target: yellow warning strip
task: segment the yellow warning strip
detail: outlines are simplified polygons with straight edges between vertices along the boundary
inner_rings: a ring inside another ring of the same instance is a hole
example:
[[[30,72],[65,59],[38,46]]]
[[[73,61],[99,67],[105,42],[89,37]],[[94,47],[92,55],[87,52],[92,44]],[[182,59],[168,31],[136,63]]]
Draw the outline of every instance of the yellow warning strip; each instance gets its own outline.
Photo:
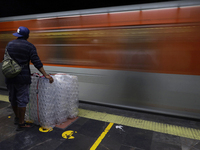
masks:
[[[10,102],[9,101],[9,99],[7,95],[0,95],[0,101]]]
[[[117,124],[133,127],[142,129],[149,130],[157,132],[169,134],[178,136],[183,137],[189,138],[191,139],[200,140],[200,130],[196,129],[178,126],[167,124],[160,123],[156,122],[149,121],[138,119],[127,117],[120,116],[106,113],[93,111],[81,109],[79,109],[79,114],[78,116],[87,118],[101,121],[110,122]]]
[[[79,109],[79,116],[82,117],[83,117],[96,120],[108,122],[112,122],[118,124],[124,125],[137,128],[149,130],[158,132],[163,133],[174,135],[182,137],[190,138],[191,139],[200,140],[200,130],[196,129],[178,126],[167,124],[160,123],[156,122],[149,121],[138,119],[127,117],[120,116],[116,115],[99,112],[81,109]],[[2,101],[9,102],[8,97],[9,96],[4,95],[0,95],[0,100]]]
[[[102,133],[93,145],[90,149],[91,150],[95,150],[103,139],[106,135],[113,125],[115,123],[109,123],[109,124],[104,131],[103,133],[102,131]]]

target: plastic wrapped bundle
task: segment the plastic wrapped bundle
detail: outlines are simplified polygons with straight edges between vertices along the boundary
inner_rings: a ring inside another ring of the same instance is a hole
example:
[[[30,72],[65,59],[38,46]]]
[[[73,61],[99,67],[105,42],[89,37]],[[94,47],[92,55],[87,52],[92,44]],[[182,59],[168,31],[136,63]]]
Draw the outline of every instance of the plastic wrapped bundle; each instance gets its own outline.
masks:
[[[68,94],[67,95],[68,104],[67,108],[68,108],[67,110],[69,115],[68,118],[75,118],[78,114],[78,110],[77,112],[78,108],[78,80],[76,76],[68,76],[66,79],[68,84],[67,87],[67,93],[70,93]]]
[[[44,128],[48,128],[53,127],[57,124],[60,124],[68,120],[66,119],[69,118],[73,118],[77,116],[78,114],[78,79],[76,76],[72,76],[67,74],[63,74],[59,73],[52,76],[54,80],[55,81],[51,84],[50,85],[49,80],[36,74],[33,74],[32,79],[32,83],[30,87],[30,98],[26,111],[25,120],[29,121],[33,121],[36,124],[43,126]]]

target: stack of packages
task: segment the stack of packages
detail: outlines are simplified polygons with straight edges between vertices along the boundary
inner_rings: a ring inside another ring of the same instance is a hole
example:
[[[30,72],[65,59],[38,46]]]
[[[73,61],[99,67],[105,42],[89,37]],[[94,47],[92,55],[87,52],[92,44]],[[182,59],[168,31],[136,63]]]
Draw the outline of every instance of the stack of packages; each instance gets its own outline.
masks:
[[[52,128],[56,125],[60,124],[68,120],[66,119],[69,118],[75,118],[78,114],[78,80],[76,76],[74,76],[66,74],[60,74],[60,73],[52,76],[54,80],[55,81],[51,84],[50,85],[49,80],[37,74],[33,74],[32,77],[32,83],[30,87],[30,97],[29,102],[26,109],[25,120],[28,121],[34,122],[35,124],[40,125],[45,128]]]

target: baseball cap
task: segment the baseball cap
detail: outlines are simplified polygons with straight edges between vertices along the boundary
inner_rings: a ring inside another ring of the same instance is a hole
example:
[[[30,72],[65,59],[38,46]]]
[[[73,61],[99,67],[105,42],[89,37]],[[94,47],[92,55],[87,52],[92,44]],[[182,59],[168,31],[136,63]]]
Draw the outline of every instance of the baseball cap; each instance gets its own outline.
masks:
[[[20,26],[17,30],[17,32],[12,34],[15,36],[18,37],[28,37],[30,31],[29,30],[27,27]]]

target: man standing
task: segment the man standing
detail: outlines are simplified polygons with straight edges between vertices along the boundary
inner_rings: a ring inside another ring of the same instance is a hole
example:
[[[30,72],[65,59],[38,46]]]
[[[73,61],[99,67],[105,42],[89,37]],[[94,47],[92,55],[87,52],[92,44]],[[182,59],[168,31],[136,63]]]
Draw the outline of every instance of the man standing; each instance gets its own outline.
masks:
[[[30,60],[36,68],[43,74],[45,78],[49,79],[50,84],[51,83],[53,82],[53,78],[44,71],[43,65],[38,56],[35,46],[26,40],[29,38],[29,29],[25,27],[21,26],[20,26],[17,31],[17,32],[12,34],[17,37],[19,38],[9,42],[6,47],[7,51],[12,59],[14,59],[19,65],[23,67],[21,72],[16,77],[12,78],[6,78],[7,90],[8,88],[9,94],[9,100],[15,114],[15,118],[14,123],[19,125],[18,126],[17,131],[32,127],[31,125],[26,123],[24,120],[26,109],[26,105],[28,104],[29,100],[29,90],[31,82],[31,74],[29,64]]]

